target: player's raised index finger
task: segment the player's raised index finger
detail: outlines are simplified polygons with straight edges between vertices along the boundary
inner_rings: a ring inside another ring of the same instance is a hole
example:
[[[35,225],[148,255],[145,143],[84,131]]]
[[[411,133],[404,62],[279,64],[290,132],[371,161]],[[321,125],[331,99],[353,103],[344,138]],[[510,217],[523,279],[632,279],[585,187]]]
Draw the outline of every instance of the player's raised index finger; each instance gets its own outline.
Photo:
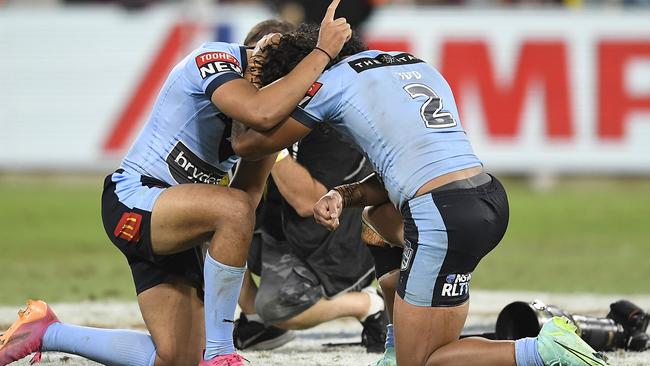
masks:
[[[328,7],[324,17],[324,21],[333,21],[336,10],[340,2],[340,0],[333,0],[329,6]]]

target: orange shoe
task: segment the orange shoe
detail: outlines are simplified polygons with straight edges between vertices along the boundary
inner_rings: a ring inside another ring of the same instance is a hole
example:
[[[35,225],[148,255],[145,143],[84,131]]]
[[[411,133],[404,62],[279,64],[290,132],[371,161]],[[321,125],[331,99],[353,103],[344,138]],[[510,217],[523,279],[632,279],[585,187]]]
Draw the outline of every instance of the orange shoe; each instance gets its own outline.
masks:
[[[31,365],[39,361],[41,357],[40,350],[42,346],[42,339],[47,329],[51,324],[59,321],[55,314],[45,302],[38,300],[28,300],[27,304],[27,308],[18,312],[18,320],[5,332],[0,337],[0,366],[4,366],[10,363],[21,359],[33,353],[36,353],[30,362]]]
[[[215,357],[209,360],[202,360],[198,366],[245,366],[244,363],[245,359],[240,355],[236,353],[232,353],[234,354],[223,355]]]

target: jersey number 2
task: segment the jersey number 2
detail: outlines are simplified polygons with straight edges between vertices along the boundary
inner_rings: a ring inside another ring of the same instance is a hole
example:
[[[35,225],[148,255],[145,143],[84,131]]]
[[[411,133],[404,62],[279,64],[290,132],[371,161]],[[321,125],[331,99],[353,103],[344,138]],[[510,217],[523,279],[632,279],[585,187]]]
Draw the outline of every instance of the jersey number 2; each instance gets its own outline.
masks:
[[[441,111],[443,107],[441,98],[430,88],[428,86],[421,84],[414,83],[404,86],[404,90],[414,99],[418,97],[426,97],[428,98],[420,108],[420,114],[425,123],[426,127],[431,128],[447,128],[456,126],[456,121],[449,112]]]

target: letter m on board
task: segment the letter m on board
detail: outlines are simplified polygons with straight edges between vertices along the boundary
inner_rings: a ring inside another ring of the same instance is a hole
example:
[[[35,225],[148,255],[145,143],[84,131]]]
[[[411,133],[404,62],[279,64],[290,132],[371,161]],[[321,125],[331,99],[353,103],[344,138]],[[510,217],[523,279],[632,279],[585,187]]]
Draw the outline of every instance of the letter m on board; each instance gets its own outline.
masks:
[[[482,40],[469,40],[467,41],[448,41],[443,46],[441,71],[451,86],[460,107],[462,98],[468,86],[474,88],[479,94],[487,131],[491,137],[510,138],[517,137],[522,121],[525,101],[532,90],[541,89],[543,93],[546,133],[548,137],[556,139],[570,138],[573,134],[573,125],[571,109],[571,87],[568,72],[566,44],[562,41],[526,41],[522,43],[518,56],[513,64],[513,69],[507,71],[502,79],[496,76],[502,73],[497,73],[491,61],[489,44]]]

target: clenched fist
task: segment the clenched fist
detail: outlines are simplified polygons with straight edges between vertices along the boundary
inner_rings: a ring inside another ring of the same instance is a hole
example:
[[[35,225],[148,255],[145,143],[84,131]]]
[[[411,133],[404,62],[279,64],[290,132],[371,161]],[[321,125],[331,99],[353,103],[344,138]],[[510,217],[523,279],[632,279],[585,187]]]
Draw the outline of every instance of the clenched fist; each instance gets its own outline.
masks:
[[[338,228],[339,224],[339,218],[341,215],[343,208],[343,200],[340,194],[336,190],[331,190],[320,199],[313,207],[314,217],[315,221],[329,230],[334,230]]]

